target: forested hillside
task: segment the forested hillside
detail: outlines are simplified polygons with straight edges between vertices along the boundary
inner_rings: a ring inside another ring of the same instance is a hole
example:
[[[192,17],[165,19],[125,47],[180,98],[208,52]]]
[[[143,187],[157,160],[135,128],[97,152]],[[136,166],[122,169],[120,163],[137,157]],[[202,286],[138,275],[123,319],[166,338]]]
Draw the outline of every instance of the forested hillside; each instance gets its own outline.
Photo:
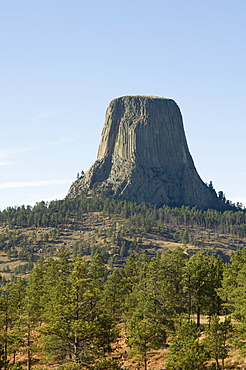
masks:
[[[40,202],[33,207],[8,208],[0,213],[1,283],[0,352],[2,369],[37,369],[57,368],[65,370],[86,369],[166,369],[170,370],[216,368],[231,369],[244,363],[243,353],[246,335],[245,299],[246,239],[246,216],[243,210],[219,212],[212,210],[203,211],[190,207],[172,208],[165,206],[161,208],[94,196],[88,197],[82,195],[76,199],[56,201],[49,203]]]
[[[232,264],[228,265],[213,254],[209,256],[202,250],[189,258],[180,248],[172,252],[166,250],[160,255],[150,258],[144,253],[128,258],[122,269],[109,270],[99,254],[95,254],[89,264],[80,258],[70,259],[65,250],[61,252],[58,259],[40,259],[26,280],[18,278],[11,280],[2,288],[0,297],[1,313],[0,319],[1,329],[1,368],[19,369],[26,364],[28,369],[47,369],[54,362],[59,369],[119,369],[148,368],[152,350],[157,351],[167,346],[167,339],[170,346],[166,355],[159,359],[160,363],[168,369],[202,369],[211,359],[224,368],[225,360],[229,360],[229,350],[233,347],[243,349],[245,333],[245,280],[243,276],[246,264],[246,249],[236,252],[232,258]],[[201,332],[201,315],[209,317],[210,325],[202,326],[206,333]],[[118,342],[123,334],[126,339],[125,347],[121,347]],[[135,365],[128,365],[131,358],[135,359]],[[232,324],[229,314],[238,322]]]
[[[139,205],[129,202],[94,196],[89,197],[81,195],[78,199],[53,201],[49,203],[41,202],[32,207],[27,206],[8,208],[0,213],[0,241],[1,271],[4,276],[23,274],[31,270],[34,264],[41,256],[45,258],[57,255],[62,247],[66,247],[72,256],[84,256],[88,258],[99,252],[110,267],[121,265],[129,255],[143,250],[152,255],[162,252],[163,248],[171,249],[182,245],[190,256],[201,248],[215,252],[227,261],[231,253],[242,248],[246,245],[246,213],[242,210],[220,212],[213,210],[202,211],[196,208],[183,207],[177,208],[149,206],[145,204]]]

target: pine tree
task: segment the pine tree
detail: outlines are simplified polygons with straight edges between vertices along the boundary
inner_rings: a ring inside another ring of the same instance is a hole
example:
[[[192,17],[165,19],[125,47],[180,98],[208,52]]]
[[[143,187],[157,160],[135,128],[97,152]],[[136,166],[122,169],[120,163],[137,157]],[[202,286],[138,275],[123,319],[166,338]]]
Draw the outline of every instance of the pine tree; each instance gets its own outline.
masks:
[[[181,248],[178,248],[172,252],[168,251],[164,251],[161,256],[160,263],[161,271],[161,284],[160,289],[163,293],[164,289],[166,293],[164,297],[165,302],[169,302],[169,310],[174,316],[181,313],[185,311],[186,306],[185,301],[184,282],[183,278],[185,273],[186,256]]]
[[[209,358],[209,354],[204,345],[204,344],[199,342],[200,331],[196,326],[194,322],[190,321],[184,321],[176,327],[176,335],[172,336],[170,350],[166,366],[168,370],[206,370],[206,362]]]
[[[232,255],[231,260],[231,264],[226,266],[223,277],[222,286],[218,291],[221,298],[225,301],[224,306],[227,312],[231,314],[234,319],[239,323],[235,326],[233,342],[236,347],[240,348],[242,353],[245,354],[246,352],[246,347],[244,339],[246,332],[246,279],[245,281],[246,273],[246,247]]]
[[[211,358],[215,359],[216,363],[216,369],[220,369],[219,361],[221,358],[222,364],[221,369],[224,370],[224,361],[228,356],[228,349],[227,342],[229,335],[232,331],[231,319],[225,318],[224,322],[220,322],[220,318],[217,316],[213,316],[210,322],[210,324],[205,333],[206,335],[204,342],[205,345],[209,351]]]
[[[2,348],[2,361],[5,369],[7,369],[9,361],[8,359],[11,354],[13,354],[13,362],[15,362],[15,353],[17,348],[22,342],[22,331],[21,320],[23,308],[23,304],[25,293],[25,289],[23,280],[19,279],[16,281],[8,282],[5,286],[0,293],[0,305],[1,309],[0,314],[1,336]]]
[[[196,313],[197,317],[197,326],[200,326],[200,316],[202,312],[212,315],[218,313],[218,295],[216,290],[220,287],[222,279],[223,265],[218,262],[217,257],[206,255],[204,251],[202,250],[190,257],[186,264],[184,278],[185,288],[187,292],[187,296],[189,303],[188,308],[189,314]]]
[[[37,350],[35,338],[35,330],[40,326],[42,322],[43,304],[43,297],[44,293],[43,286],[44,264],[42,260],[32,271],[28,279],[26,289],[26,293],[24,309],[23,321],[24,331],[25,329],[24,344],[26,349],[27,355],[27,370],[30,370],[32,367],[32,362],[33,354]]]
[[[132,353],[136,353],[141,355],[144,363],[144,368],[147,369],[147,352],[151,349],[158,349],[166,342],[166,332],[170,318],[169,306],[167,296],[167,287],[163,283],[162,269],[160,267],[160,258],[155,258],[150,261],[146,255],[141,255],[137,264],[137,279],[135,276],[135,283],[130,293],[128,293],[126,300],[126,308],[125,312],[126,316],[126,323],[128,342]]]
[[[16,281],[12,282],[11,286],[10,295],[10,299],[9,304],[10,302],[11,316],[11,323],[9,333],[10,343],[9,349],[10,349],[9,353],[13,354],[13,365],[16,361],[16,354],[20,349],[23,345],[23,338],[25,333],[25,329],[23,325],[23,318],[25,306],[26,286],[26,282],[21,279],[17,279]]]
[[[75,262],[71,272],[66,276],[60,271],[56,276],[56,282],[49,292],[49,299],[46,304],[43,316],[44,322],[42,329],[44,336],[44,347],[46,351],[54,356],[58,356],[64,358],[68,356],[77,363],[86,363],[92,358],[96,357],[99,352],[109,351],[110,344],[115,338],[115,334],[114,330],[115,324],[111,317],[104,312],[101,304],[102,284],[102,274],[98,270],[96,275],[92,275],[95,267],[94,263],[101,265],[98,260],[89,266],[82,259]]]
[[[107,312],[119,320],[123,314],[126,291],[121,272],[119,270],[115,270],[109,274],[108,277],[103,286],[102,299],[102,303],[105,307],[105,311]]]
[[[144,364],[144,369],[147,370],[147,352],[151,349],[158,349],[161,343],[164,344],[166,337],[165,333],[161,336],[159,332],[159,328],[156,323],[153,323],[151,319],[145,316],[141,311],[136,310],[130,319],[127,323],[128,344],[131,348],[131,353],[136,354],[141,354]]]

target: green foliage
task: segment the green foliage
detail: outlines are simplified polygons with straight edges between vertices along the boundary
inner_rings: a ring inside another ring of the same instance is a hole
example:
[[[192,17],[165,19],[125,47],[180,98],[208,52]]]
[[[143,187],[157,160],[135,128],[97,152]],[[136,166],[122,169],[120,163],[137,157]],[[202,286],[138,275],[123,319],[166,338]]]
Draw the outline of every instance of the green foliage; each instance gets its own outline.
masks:
[[[217,316],[213,316],[211,320],[210,324],[205,333],[206,335],[204,343],[208,350],[211,358],[215,359],[216,363],[216,369],[219,369],[219,360],[222,359],[222,369],[224,369],[224,359],[228,357],[228,352],[229,350],[227,344],[228,337],[232,333],[232,329],[231,320],[227,318],[222,322],[220,322],[220,318]]]
[[[79,238],[70,246],[74,256],[94,255],[99,252],[112,268],[121,263],[131,254],[143,249],[141,241],[144,234],[151,232],[170,239],[174,237],[177,242],[187,245],[187,243],[202,246],[204,234],[204,228],[218,235],[228,234],[235,239],[234,244],[238,249],[244,245],[241,239],[246,237],[246,213],[238,206],[232,207],[230,211],[220,212],[211,209],[204,211],[189,207],[171,208],[165,205],[158,209],[154,206],[117,200],[93,194],[89,197],[83,194],[74,199],[68,199],[46,202],[40,202],[33,206],[10,207],[0,213],[0,223],[7,228],[0,236],[0,248],[6,253],[10,260],[17,259],[30,263],[14,270],[15,274],[24,274],[29,272],[33,265],[41,255],[46,257],[55,255],[63,242],[63,237],[69,229],[75,231],[80,229],[86,215],[93,212],[98,212],[112,219],[112,224],[103,230],[105,236],[103,243],[97,243]],[[27,228],[34,229],[33,234],[25,233]],[[120,226],[113,221],[121,218]],[[113,254],[109,252],[113,244]],[[153,249],[159,249],[154,244]],[[41,233],[39,228],[43,229]]]
[[[119,332],[115,329],[116,323],[113,317],[105,312],[101,296],[101,291],[105,278],[105,267],[102,263],[100,258],[96,256],[94,260],[88,266],[84,261],[79,260],[74,263],[71,270],[64,263],[70,263],[61,260],[57,263],[53,262],[53,269],[47,270],[47,282],[55,275],[56,281],[52,281],[52,287],[49,282],[49,288],[46,299],[43,315],[44,324],[41,330],[43,334],[44,349],[56,357],[65,357],[68,355],[72,357],[76,363],[85,362],[102,352],[107,352],[111,349],[110,345],[116,338]],[[58,266],[62,261],[63,270]]]
[[[124,309],[124,302],[126,290],[121,272],[118,270],[113,270],[108,276],[103,287],[102,298],[102,302],[104,305],[106,313],[107,312],[112,316],[118,319],[122,318],[122,314]]]
[[[157,322],[153,322],[149,317],[145,317],[141,312],[135,312],[129,321],[127,325],[128,340],[128,344],[131,348],[131,354],[140,354],[144,362],[144,368],[147,369],[147,352],[151,349],[159,349],[161,345],[165,344],[166,336],[166,332],[159,326]]]
[[[197,313],[197,326],[200,326],[200,317],[201,313],[212,315],[219,312],[220,302],[217,297],[217,289],[221,287],[222,276],[223,272],[223,262],[217,257],[213,255],[211,256],[207,255],[203,250],[190,257],[186,264],[185,271],[185,288],[188,295],[189,309],[189,313]]]
[[[176,332],[173,336],[168,363],[168,370],[198,370],[203,369],[209,354],[217,361],[223,361],[227,353],[226,342],[232,326],[228,320],[223,323],[219,322],[217,316],[212,317],[220,312],[222,299],[228,300],[226,308],[232,312],[241,323],[236,332],[238,344],[245,337],[246,321],[246,297],[245,299],[246,254],[245,250],[236,253],[232,258],[232,264],[224,268],[224,264],[217,256],[206,254],[202,249],[190,258],[180,249],[173,251],[164,251],[161,255],[151,256],[146,253],[140,253],[129,256],[121,269],[109,270],[101,255],[95,253],[89,263],[78,257],[72,260],[67,250],[62,249],[58,258],[40,259],[26,280],[14,279],[6,283],[0,291],[0,347],[2,362],[1,366],[9,366],[8,359],[20,352],[27,357],[27,369],[31,369],[33,362],[33,356],[37,350],[49,356],[49,360],[72,360],[66,366],[77,369],[85,367],[95,369],[120,369],[119,365],[112,360],[105,359],[115,345],[122,325],[126,328],[127,340],[132,353],[142,357],[146,370],[149,350],[162,348],[169,333],[174,331],[175,324],[183,317],[187,317],[192,313],[199,314],[203,313],[211,317],[210,327],[206,330],[206,340],[199,339],[200,332],[192,322],[184,321],[176,328]],[[167,217],[163,209],[157,211],[153,208],[152,212],[160,218]],[[125,212],[130,215],[134,214],[134,206],[124,205]],[[187,209],[181,209],[185,222],[189,223]],[[140,238],[135,238],[137,246],[144,242]],[[43,203],[40,207],[41,213],[46,207]],[[116,232],[115,242],[120,239]],[[145,212],[151,212],[146,205]],[[141,218],[134,220],[140,224]],[[116,230],[116,223],[112,229]]]
[[[59,365],[58,370],[79,370],[81,369],[81,365],[77,363],[71,362],[65,364]]]
[[[114,360],[110,359],[108,359],[110,360],[104,359],[100,361],[97,361],[95,365],[89,368],[91,370],[121,370],[121,368],[119,364]]]
[[[245,283],[246,269],[246,248],[242,250],[235,253],[231,258],[231,265],[228,264],[224,272],[222,287],[219,291],[221,298],[227,302],[225,305],[229,312],[233,312],[234,319],[241,321],[246,321],[246,311],[245,307],[246,301],[245,289],[246,289]]]
[[[128,337],[128,343],[131,348],[132,353],[141,355],[144,362],[145,369],[147,369],[147,352],[151,349],[159,349],[166,342],[167,330],[173,327],[173,321],[175,317],[182,309],[182,282],[178,281],[182,277],[184,264],[184,259],[181,251],[178,250],[172,253],[164,253],[162,257],[158,256],[150,259],[145,255],[140,255],[138,260],[132,257],[128,259],[123,272],[124,276],[126,291],[125,305],[126,325]]]
[[[222,283],[222,287],[218,291],[219,295],[225,302],[224,306],[227,312],[231,314],[234,319],[239,323],[235,326],[233,338],[233,344],[238,348],[240,348],[242,354],[246,353],[245,337],[246,331],[246,264],[246,249],[237,252],[232,256],[231,260],[231,264],[225,269]]]
[[[17,363],[16,363],[12,365],[11,364],[10,369],[13,370],[22,370],[23,368],[21,364]]]
[[[168,370],[206,370],[206,363],[209,358],[209,354],[205,347],[203,343],[199,341],[200,332],[196,326],[192,321],[183,321],[176,329],[176,335],[172,339],[170,348],[170,352],[166,366]]]
[[[22,346],[23,342],[23,333],[24,335],[21,317],[22,319],[24,301],[25,293],[25,285],[23,280],[17,278],[17,281],[8,282],[4,288],[0,292],[0,331],[2,359],[3,364],[6,369],[8,362],[8,356],[14,353],[18,348]]]

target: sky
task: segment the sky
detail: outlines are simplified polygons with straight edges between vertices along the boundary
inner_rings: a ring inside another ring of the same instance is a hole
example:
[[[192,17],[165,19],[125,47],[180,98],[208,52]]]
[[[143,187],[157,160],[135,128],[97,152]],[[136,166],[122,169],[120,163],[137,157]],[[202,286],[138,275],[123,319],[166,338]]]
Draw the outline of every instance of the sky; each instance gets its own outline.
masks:
[[[181,110],[188,144],[198,172],[204,183],[212,181],[216,191],[223,191],[227,199],[246,205],[246,170],[245,165],[246,103],[246,1],[240,0],[123,0],[41,0],[0,0],[0,210],[9,206],[32,205],[42,200],[48,201],[64,198],[71,184],[76,178],[78,172],[85,171],[95,162],[107,106],[112,99],[126,95],[151,95],[175,99]]]

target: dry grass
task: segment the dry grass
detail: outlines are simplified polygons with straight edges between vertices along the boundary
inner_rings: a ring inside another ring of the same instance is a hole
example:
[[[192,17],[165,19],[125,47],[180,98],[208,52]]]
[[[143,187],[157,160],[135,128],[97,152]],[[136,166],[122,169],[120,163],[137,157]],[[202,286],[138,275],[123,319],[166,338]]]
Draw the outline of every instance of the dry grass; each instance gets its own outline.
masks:
[[[127,344],[125,332],[123,324],[120,324],[121,330],[121,335],[120,339],[116,345],[115,345],[113,354],[110,357],[118,361],[121,366],[123,370],[143,370],[144,367],[142,359],[138,356],[132,357],[129,354],[129,348]],[[148,352],[148,370],[161,370],[165,369],[165,365],[167,361],[168,355],[168,345],[158,350],[152,350]],[[239,350],[230,349],[228,358],[225,361],[225,370],[246,370],[246,358],[239,355]],[[45,370],[50,369],[54,370],[58,369],[60,365],[67,363],[69,361],[62,361],[51,363],[44,360],[41,355],[35,355],[34,359],[33,370]],[[25,368],[26,356],[19,353],[17,356],[17,361],[19,361],[23,364],[23,368]],[[205,316],[201,316],[201,321],[202,325],[207,325],[209,319]],[[212,364],[215,360],[210,360],[207,364],[208,366]],[[225,317],[221,315],[221,321],[223,321]],[[14,360],[10,357],[10,364]]]
[[[63,246],[72,251],[73,247],[78,241],[83,240],[91,244],[108,244],[113,251],[116,247],[106,235],[105,230],[116,223],[116,231],[124,224],[124,219],[118,216],[114,217],[108,217],[99,212],[93,212],[83,215],[82,220],[75,227],[71,219],[66,225],[59,225],[59,235],[55,237],[50,237],[48,241],[44,241],[44,236],[51,233],[56,229],[49,227],[38,228],[32,227],[23,229],[17,228],[11,230],[7,227],[0,225],[0,235],[8,231],[12,232],[15,231],[20,236],[31,238],[35,236],[36,240],[33,244],[36,250],[34,253],[34,260],[37,260],[40,256],[47,257],[55,257]],[[189,233],[195,240],[196,246],[191,244],[181,245],[183,243],[173,240],[173,232],[183,230],[183,227],[174,229],[168,227],[165,233],[161,235],[158,231],[154,229],[150,232],[142,232],[136,235],[142,238],[142,243],[138,245],[138,249],[146,250],[152,255],[163,249],[173,250],[181,246],[187,254],[191,255],[197,252],[201,247],[211,251],[216,251],[222,255],[229,256],[236,250],[246,244],[246,239],[239,241],[235,240],[229,235],[221,235],[212,231],[190,228]],[[12,271],[20,264],[28,262],[26,261],[8,260],[6,253],[0,252],[0,270],[6,278],[10,277],[10,273],[4,273],[4,269],[8,268]],[[133,241],[133,237],[125,233],[124,238],[129,241]],[[52,245],[53,251],[44,251],[46,245]],[[16,250],[21,249],[17,246]]]

